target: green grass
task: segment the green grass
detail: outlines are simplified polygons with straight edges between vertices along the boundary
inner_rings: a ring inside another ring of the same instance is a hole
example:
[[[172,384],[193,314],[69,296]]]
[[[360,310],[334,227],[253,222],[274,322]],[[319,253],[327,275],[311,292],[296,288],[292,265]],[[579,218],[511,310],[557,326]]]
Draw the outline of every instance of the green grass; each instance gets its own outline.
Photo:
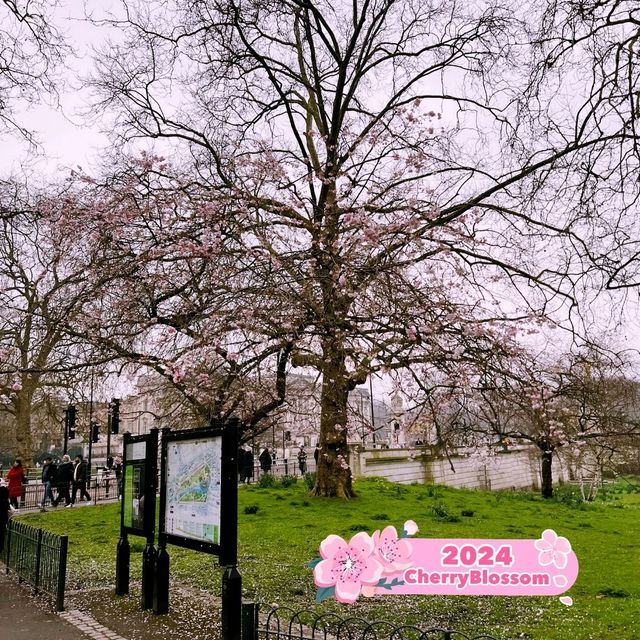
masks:
[[[361,530],[371,533],[391,523],[399,527],[408,519],[416,520],[422,537],[537,538],[546,527],[570,539],[581,565],[578,579],[568,594],[575,600],[571,608],[563,606],[556,597],[385,596],[359,599],[354,605],[342,605],[332,600],[321,603],[316,609],[404,623],[452,627],[467,633],[487,632],[501,639],[522,638],[541,640],[640,640],[640,494],[637,485],[620,482],[608,488],[603,500],[584,505],[571,497],[573,488],[561,488],[557,500],[545,501],[534,494],[522,492],[482,492],[421,485],[399,486],[377,478],[356,482],[358,497],[348,502],[310,497],[301,482],[286,488],[243,487],[239,495],[239,568],[242,574],[245,597],[302,608],[314,607],[315,587],[307,562],[318,554],[319,543],[330,533],[348,537]],[[119,516],[117,504],[25,516],[26,521],[70,536],[69,589],[113,583]],[[171,546],[171,572],[174,580],[219,594],[221,575],[213,557]],[[132,579],[138,579],[144,539],[132,537]]]

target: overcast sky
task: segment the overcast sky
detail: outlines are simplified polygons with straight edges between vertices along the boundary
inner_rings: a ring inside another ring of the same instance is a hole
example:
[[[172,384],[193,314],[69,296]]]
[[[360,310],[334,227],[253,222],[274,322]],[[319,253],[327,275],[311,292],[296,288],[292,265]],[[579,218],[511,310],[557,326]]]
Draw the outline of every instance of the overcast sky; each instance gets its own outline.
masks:
[[[16,108],[16,116],[21,125],[33,133],[39,144],[37,150],[16,134],[0,133],[0,174],[19,171],[21,166],[26,166],[51,178],[60,178],[70,169],[80,166],[89,171],[96,167],[108,140],[101,130],[101,122],[90,119],[86,113],[91,101],[91,93],[83,84],[82,78],[92,71],[92,48],[114,33],[90,24],[85,17],[87,11],[96,17],[108,10],[116,10],[119,5],[116,0],[85,0],[63,0],[55,13],[56,24],[74,50],[74,55],[67,59],[68,69],[63,74],[59,88],[59,104],[46,95],[39,104]],[[633,290],[624,300],[622,295],[612,297],[618,315],[624,302],[623,323],[617,327],[611,322],[612,312],[611,306],[605,297],[595,312],[604,333],[616,349],[640,349],[640,331],[638,293]],[[554,343],[563,342],[557,334],[540,338],[538,348],[545,351]]]

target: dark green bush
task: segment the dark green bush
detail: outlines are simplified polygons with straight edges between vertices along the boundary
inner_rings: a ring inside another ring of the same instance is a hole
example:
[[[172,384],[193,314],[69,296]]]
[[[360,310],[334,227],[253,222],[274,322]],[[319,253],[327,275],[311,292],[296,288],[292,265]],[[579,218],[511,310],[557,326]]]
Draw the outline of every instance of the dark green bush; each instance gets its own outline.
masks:
[[[276,480],[271,474],[267,473],[262,475],[257,482],[257,486],[261,488],[273,488],[276,484]]]
[[[244,513],[248,515],[256,514],[259,510],[259,506],[257,505],[248,505],[244,507]]]
[[[456,515],[451,514],[443,503],[436,503],[429,507],[429,513],[442,522],[459,522],[460,520]]]
[[[283,488],[287,488],[297,483],[297,479],[295,476],[287,475],[286,475],[281,478],[280,483],[280,484]]]
[[[309,492],[310,491],[311,491],[315,485],[316,478],[316,474],[314,473],[306,473],[303,478],[305,486]]]

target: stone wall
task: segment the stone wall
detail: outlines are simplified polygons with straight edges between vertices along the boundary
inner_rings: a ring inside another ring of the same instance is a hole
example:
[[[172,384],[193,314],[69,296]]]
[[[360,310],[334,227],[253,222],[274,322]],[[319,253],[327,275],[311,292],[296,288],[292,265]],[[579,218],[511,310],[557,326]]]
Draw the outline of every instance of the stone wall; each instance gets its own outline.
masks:
[[[400,483],[438,483],[450,486],[483,489],[538,489],[540,485],[540,454],[535,447],[520,446],[488,456],[483,456],[478,451],[469,449],[460,449],[448,457],[433,450],[417,449],[380,449],[352,450],[350,458],[351,467],[354,477],[378,476]],[[553,473],[554,484],[565,482],[570,479],[567,467],[559,457],[554,456]]]

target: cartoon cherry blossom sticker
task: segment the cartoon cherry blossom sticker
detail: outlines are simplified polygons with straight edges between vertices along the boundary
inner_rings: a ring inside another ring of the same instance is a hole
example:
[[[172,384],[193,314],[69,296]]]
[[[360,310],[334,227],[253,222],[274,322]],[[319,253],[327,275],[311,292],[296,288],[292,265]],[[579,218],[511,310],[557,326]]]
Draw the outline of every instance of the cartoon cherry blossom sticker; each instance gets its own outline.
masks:
[[[534,546],[539,551],[538,562],[541,566],[547,566],[552,564],[559,569],[564,569],[567,565],[568,561],[568,557],[571,551],[571,545],[567,538],[559,536],[551,529],[546,529],[542,534],[541,539],[535,541]]]
[[[314,583],[322,589],[335,588],[335,596],[338,601],[344,603],[353,603],[359,596],[363,586],[373,586],[377,584],[383,572],[383,566],[379,559],[374,555],[375,544],[371,536],[364,532],[360,532],[351,538],[348,543],[340,537],[332,534],[323,540],[320,546],[321,561],[314,566]]]
[[[387,526],[382,532],[376,531],[372,536],[375,546],[375,550],[376,556],[383,566],[385,575],[401,571],[411,566],[410,558],[412,551],[411,543],[407,540],[402,538],[398,538],[396,528],[392,526]]]

